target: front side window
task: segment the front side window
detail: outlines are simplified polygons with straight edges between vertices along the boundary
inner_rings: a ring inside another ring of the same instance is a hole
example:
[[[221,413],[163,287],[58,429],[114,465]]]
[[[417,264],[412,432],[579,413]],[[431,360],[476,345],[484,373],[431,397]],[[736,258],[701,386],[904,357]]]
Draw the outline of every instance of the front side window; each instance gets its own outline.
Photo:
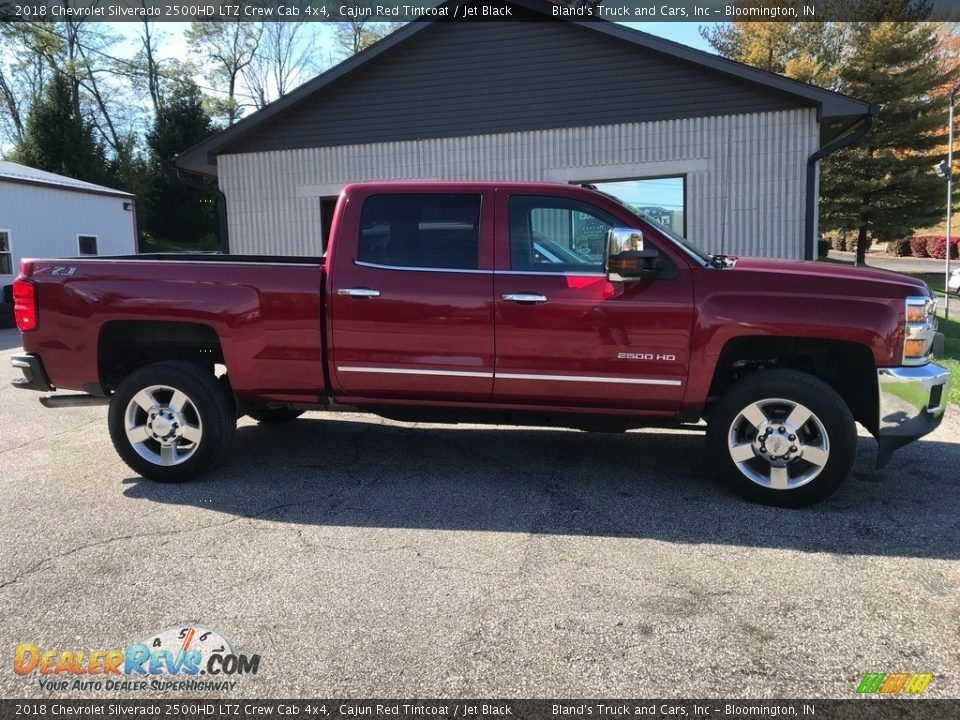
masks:
[[[12,253],[10,243],[10,232],[5,230],[0,230],[0,275],[8,275],[13,274],[13,268]]]
[[[644,178],[629,180],[594,182],[592,186],[617,200],[633,213],[649,223],[704,264],[710,264],[712,257],[703,251],[696,243],[685,237],[686,195],[685,176],[676,177]]]
[[[393,267],[474,270],[478,268],[479,230],[481,197],[473,194],[384,194],[367,197],[362,208],[358,256],[358,261]]]
[[[78,235],[79,253],[81,255],[92,255],[94,256],[98,254],[97,247],[97,237],[90,235]]]
[[[602,272],[606,237],[610,228],[617,225],[615,219],[597,208],[579,201],[556,197],[534,196],[512,196],[510,200],[510,229],[511,269],[534,272]]]

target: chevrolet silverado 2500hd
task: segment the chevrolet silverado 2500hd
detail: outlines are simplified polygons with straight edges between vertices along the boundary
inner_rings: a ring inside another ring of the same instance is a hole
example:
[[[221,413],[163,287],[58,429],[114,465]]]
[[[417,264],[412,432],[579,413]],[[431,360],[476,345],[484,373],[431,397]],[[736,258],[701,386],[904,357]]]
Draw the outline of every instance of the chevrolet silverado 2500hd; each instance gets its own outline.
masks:
[[[646,425],[707,422],[707,447],[722,476],[749,499],[794,507],[828,497],[848,475],[856,453],[856,420],[877,438],[881,466],[895,449],[935,429],[944,414],[950,375],[930,360],[936,332],[935,301],[924,282],[897,274],[818,263],[709,255],[671,230],[588,188],[550,184],[417,182],[349,185],[340,195],[325,251],[316,258],[213,255],[158,255],[24,261],[15,284],[15,310],[25,352],[12,358],[24,375],[14,383],[36,391],[79,390],[84,394],[41,398],[46,405],[109,402],[109,433],[120,456],[136,472],[161,482],[193,479],[225,451],[240,414],[265,422],[291,421],[306,409],[359,409],[395,419],[549,425],[615,431]]]

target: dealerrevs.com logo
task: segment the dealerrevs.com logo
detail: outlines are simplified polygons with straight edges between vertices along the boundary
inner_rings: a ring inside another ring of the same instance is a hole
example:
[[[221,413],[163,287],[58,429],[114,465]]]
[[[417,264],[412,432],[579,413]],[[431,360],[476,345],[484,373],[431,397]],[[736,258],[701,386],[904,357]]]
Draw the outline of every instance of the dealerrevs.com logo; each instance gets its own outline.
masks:
[[[905,673],[866,673],[855,691],[859,694],[872,694],[891,695],[903,693],[908,694],[920,694],[926,690],[933,677],[930,673]]]
[[[47,691],[162,691],[179,690],[192,692],[233,690],[238,684],[237,677],[258,674],[261,657],[257,654],[248,655],[237,653],[228,639],[218,631],[195,624],[186,623],[164,629],[122,649],[102,649],[96,650],[44,648],[32,643],[20,643],[15,647],[13,669],[18,676],[35,677],[41,689]]]

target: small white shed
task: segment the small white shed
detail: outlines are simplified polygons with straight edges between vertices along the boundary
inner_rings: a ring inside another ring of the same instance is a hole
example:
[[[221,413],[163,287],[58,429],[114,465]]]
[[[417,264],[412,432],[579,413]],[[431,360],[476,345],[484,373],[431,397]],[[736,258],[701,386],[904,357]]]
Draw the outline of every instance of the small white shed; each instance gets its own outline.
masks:
[[[32,168],[12,162],[0,160],[0,289],[11,285],[19,270],[21,258],[69,257],[103,255],[131,254],[136,252],[136,225],[135,198],[132,194]]]

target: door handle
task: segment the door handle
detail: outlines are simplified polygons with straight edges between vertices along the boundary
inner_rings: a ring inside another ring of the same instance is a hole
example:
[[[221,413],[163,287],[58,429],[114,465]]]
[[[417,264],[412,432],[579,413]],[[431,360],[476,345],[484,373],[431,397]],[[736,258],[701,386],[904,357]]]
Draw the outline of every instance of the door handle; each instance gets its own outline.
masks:
[[[372,298],[380,296],[380,291],[367,288],[342,288],[337,291],[338,295],[360,298]]]
[[[547,297],[541,294],[529,293],[510,293],[502,295],[502,299],[505,301],[523,304],[535,304],[547,302]]]

